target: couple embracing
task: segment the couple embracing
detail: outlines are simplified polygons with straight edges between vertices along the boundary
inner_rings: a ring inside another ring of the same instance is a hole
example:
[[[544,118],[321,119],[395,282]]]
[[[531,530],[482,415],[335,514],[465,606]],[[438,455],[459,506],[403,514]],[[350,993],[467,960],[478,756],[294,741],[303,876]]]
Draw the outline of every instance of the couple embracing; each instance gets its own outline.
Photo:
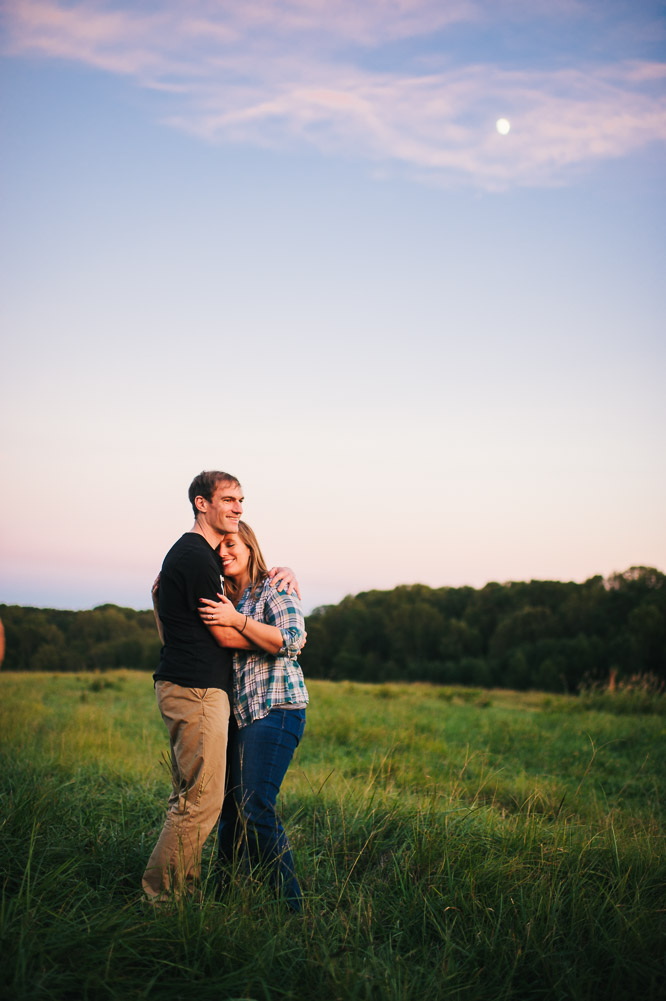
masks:
[[[284,567],[268,571],[253,531],[241,520],[243,493],[237,478],[219,470],[199,473],[190,486],[189,497],[195,516],[194,526],[169,550],[153,590],[156,620],[163,645],[159,666],[154,676],[157,703],[169,734],[173,785],[164,826],[144,873],[143,888],[149,901],[159,903],[189,890],[199,874],[202,846],[217,823],[220,865],[231,865],[238,852],[247,866],[262,865],[269,870],[273,884],[292,910],[300,910],[301,896],[289,843],[275,807],[279,788],[304,729],[308,695],[297,658],[306,635],[295,575]]]

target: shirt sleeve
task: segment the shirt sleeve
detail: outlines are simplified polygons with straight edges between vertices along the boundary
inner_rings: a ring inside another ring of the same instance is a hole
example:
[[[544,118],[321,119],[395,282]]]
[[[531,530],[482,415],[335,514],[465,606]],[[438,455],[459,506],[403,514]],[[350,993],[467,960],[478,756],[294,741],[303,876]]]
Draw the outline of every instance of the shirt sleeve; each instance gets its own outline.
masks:
[[[188,607],[195,612],[200,608],[200,598],[207,598],[218,601],[218,593],[221,589],[219,569],[215,560],[210,554],[205,552],[201,554],[197,553],[188,561],[188,565],[184,569],[184,584]]]
[[[275,626],[281,631],[283,639],[283,645],[276,656],[285,656],[291,659],[296,659],[305,638],[304,618],[300,602],[295,594],[287,595],[286,591],[279,591],[274,587],[267,585],[264,604],[264,620],[267,624]]]

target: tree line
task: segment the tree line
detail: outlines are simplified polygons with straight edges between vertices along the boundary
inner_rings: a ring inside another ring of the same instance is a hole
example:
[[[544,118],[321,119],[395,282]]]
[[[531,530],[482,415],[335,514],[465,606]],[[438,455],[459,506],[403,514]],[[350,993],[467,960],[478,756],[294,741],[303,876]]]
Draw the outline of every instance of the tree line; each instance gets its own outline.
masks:
[[[309,639],[300,659],[307,677],[374,682],[409,681],[574,692],[587,680],[647,673],[666,681],[666,576],[654,568],[634,567],[607,578],[596,576],[582,583],[547,581],[489,583],[485,587],[431,588],[424,585],[399,586],[389,591],[374,590],[346,597],[339,604],[316,608],[305,620]],[[77,671],[122,667],[151,670],[157,666],[160,648],[152,613],[107,604],[88,611],[69,611],[0,605],[6,636],[6,670]]]
[[[154,670],[159,661],[160,644],[152,611],[142,611],[106,604],[90,610],[76,611],[0,605],[0,618],[4,625],[6,647],[4,669],[28,671],[56,671],[73,672],[123,667]]]
[[[423,585],[400,586],[390,591],[368,591],[342,600],[338,605],[318,608],[307,619],[308,642],[301,659],[306,675],[332,679],[352,679],[362,681],[416,681],[574,693],[583,684],[599,680],[649,674],[666,680],[666,576],[654,568],[634,567],[605,579],[598,575],[582,583],[547,581],[491,583],[480,589],[469,587],[433,589]]]

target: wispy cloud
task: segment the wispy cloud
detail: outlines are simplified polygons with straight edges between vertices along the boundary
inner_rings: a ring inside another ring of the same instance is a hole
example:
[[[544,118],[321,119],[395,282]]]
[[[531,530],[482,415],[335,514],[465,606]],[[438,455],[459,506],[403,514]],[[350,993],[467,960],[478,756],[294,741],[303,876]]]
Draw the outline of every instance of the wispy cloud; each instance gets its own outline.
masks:
[[[424,71],[417,46],[434,35],[444,43],[453,25],[474,29],[501,15],[510,19],[526,13],[522,0],[380,0],[289,0],[278,5],[270,0],[188,0],[157,0],[140,8],[99,0],[66,5],[55,0],[14,0],[5,7],[8,52],[71,60],[135,79],[139,86],[171,93],[167,123],[212,142],[234,142],[286,147],[306,143],[328,154],[351,155],[443,183],[468,182],[487,188],[561,183],[570,173],[604,159],[625,156],[666,137],[665,64],[646,59],[596,60],[544,70],[524,69],[483,61],[468,63],[457,61],[455,51],[439,52],[437,70]],[[402,44],[401,69],[372,69],[370,56]],[[580,18],[585,10],[577,0],[550,2],[547,17]],[[500,114],[512,120],[510,136],[498,136],[493,123]],[[415,45],[411,62],[403,53],[409,43]],[[532,17],[541,4],[531,3]]]

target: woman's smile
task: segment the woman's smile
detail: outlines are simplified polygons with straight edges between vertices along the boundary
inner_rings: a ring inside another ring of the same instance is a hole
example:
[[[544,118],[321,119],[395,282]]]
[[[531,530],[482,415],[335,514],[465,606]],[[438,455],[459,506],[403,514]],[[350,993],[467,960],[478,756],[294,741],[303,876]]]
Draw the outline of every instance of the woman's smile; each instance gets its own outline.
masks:
[[[222,560],[225,572],[231,576],[240,577],[247,571],[250,554],[250,550],[246,544],[235,534],[231,534],[226,536],[220,544],[219,552]]]

